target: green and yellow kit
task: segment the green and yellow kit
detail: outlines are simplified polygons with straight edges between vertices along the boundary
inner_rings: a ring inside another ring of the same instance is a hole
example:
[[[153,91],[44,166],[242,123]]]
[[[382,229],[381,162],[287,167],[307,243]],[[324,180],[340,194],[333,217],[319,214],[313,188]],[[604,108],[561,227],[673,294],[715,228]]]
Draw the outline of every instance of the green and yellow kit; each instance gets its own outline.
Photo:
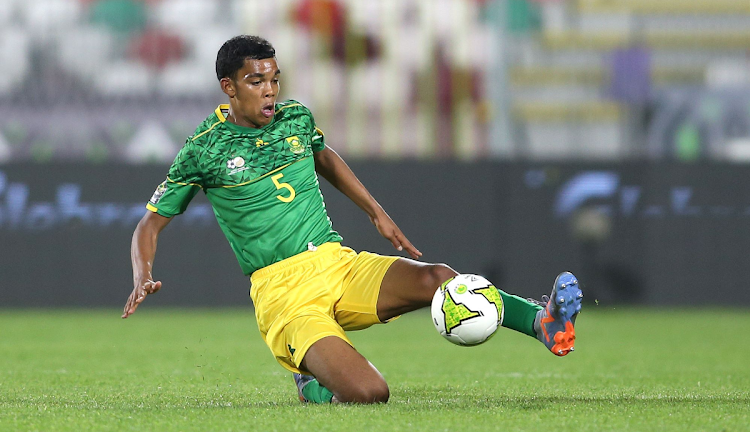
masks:
[[[301,103],[291,100],[276,104],[276,113],[270,124],[258,129],[242,127],[227,121],[228,105],[221,105],[206,119],[202,122],[177,155],[165,181],[160,184],[147,205],[149,210],[165,217],[172,217],[184,212],[192,198],[202,189],[212,206],[219,225],[226,236],[245,274],[250,275],[255,271],[327,242],[339,242],[343,239],[332,227],[319,186],[312,153],[325,149],[324,135],[316,126],[311,112]]]

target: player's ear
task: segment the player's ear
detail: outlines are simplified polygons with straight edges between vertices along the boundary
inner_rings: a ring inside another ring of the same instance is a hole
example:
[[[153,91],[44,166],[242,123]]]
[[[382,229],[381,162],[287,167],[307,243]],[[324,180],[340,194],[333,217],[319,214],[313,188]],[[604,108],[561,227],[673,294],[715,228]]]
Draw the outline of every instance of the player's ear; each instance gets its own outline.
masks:
[[[225,77],[220,80],[220,84],[222,91],[230,97],[234,97],[236,93],[236,89],[235,84],[233,80],[227,77]]]

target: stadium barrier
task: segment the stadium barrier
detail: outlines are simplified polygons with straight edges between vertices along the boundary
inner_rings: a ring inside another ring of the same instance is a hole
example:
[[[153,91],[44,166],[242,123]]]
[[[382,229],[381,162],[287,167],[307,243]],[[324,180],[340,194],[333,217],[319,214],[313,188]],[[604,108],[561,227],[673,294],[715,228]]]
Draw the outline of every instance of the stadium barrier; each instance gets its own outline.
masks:
[[[429,262],[446,262],[459,272],[481,273],[507,291],[537,297],[546,292],[558,271],[569,270],[580,276],[589,301],[597,300],[601,307],[627,302],[659,305],[682,304],[749,304],[750,294],[746,287],[746,270],[750,265],[750,188],[744,180],[750,176],[750,166],[727,164],[562,164],[482,163],[352,162],[352,168]],[[0,307],[121,306],[132,289],[129,250],[132,232],[145,210],[145,202],[165,176],[166,166],[15,164],[0,166]],[[215,220],[206,198],[200,193],[185,214],[177,217],[161,235],[155,266],[154,278],[164,281],[164,288],[148,306],[214,306],[251,304],[246,294],[249,286]],[[394,252],[357,207],[322,180],[326,203],[335,228],[354,249],[389,254]]]

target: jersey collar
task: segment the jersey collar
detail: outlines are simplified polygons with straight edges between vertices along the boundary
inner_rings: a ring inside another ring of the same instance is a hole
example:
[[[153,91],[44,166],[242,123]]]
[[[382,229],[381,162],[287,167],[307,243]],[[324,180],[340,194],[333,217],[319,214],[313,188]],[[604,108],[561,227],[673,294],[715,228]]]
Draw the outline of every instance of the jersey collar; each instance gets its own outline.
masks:
[[[267,128],[271,126],[275,123],[276,118],[275,114],[270,124],[266,125],[261,128],[250,128],[234,124],[230,121],[228,121],[224,113],[225,111],[228,112],[229,108],[229,104],[221,104],[216,108],[215,113],[220,122],[229,128],[236,131],[247,134],[258,134],[262,132]]]

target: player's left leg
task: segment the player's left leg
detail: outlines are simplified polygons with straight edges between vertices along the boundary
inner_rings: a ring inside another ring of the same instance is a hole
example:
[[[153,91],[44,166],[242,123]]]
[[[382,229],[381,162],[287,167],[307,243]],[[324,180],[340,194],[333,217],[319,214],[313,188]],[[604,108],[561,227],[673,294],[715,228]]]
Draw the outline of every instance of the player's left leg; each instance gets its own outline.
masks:
[[[442,283],[458,274],[455,270],[444,264],[430,264],[404,258],[398,258],[388,269],[381,283],[377,303],[377,315],[381,322],[385,322],[395,317],[430,305],[436,290]]]
[[[574,350],[575,334],[574,326],[577,315],[581,311],[583,294],[579,287],[577,278],[571,272],[564,272],[557,276],[553,287],[552,292],[543,309],[538,312],[534,323],[534,327],[538,338],[554,355],[563,356]]]
[[[575,287],[568,289],[566,293],[570,299],[566,298],[562,304],[558,299],[553,306],[545,309],[540,305],[517,296],[508,294],[498,288],[503,301],[505,312],[502,326],[518,331],[540,340],[556,355],[564,355],[573,350],[574,336],[572,326],[575,321],[575,316],[580,310],[580,301],[581,295],[574,276],[566,272],[557,277],[551,298],[557,299],[561,284],[570,286],[575,279]],[[404,258],[400,258],[392,264],[386,273],[381,284],[377,305],[378,318],[384,322],[397,316],[424,307],[429,306],[436,290],[442,283],[458,274],[456,271],[444,264],[427,264]],[[536,330],[548,329],[551,333],[550,338],[544,339]],[[565,340],[564,346],[554,342],[559,332]],[[560,306],[566,302],[576,302],[571,306],[560,313]]]

